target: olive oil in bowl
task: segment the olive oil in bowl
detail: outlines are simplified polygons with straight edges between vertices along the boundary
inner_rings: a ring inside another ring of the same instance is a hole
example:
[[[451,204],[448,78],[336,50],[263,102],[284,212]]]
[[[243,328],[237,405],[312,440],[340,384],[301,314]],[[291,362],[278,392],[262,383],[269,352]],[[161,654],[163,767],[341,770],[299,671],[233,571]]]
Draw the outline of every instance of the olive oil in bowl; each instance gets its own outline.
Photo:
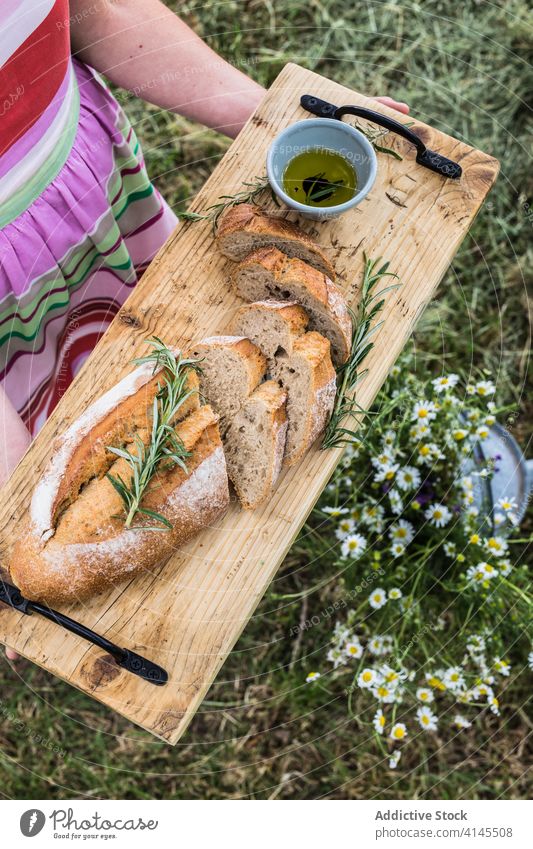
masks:
[[[318,147],[306,150],[298,154],[292,159],[288,163],[283,174],[283,188],[288,196],[299,203],[314,207],[330,207],[345,203],[353,198],[356,192],[357,184],[357,178],[356,171],[348,160],[341,154],[333,150]]]

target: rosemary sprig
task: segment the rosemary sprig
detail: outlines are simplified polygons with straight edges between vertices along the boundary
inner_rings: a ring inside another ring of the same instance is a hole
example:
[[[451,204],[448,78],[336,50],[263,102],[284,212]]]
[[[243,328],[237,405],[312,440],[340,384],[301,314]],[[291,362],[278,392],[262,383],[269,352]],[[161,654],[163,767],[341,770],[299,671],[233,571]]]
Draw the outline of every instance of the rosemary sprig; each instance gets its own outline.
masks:
[[[305,192],[307,201],[315,202],[328,199],[332,196],[335,190],[344,184],[342,179],[332,182],[328,181],[326,177],[325,172],[321,172],[304,180],[302,184]]]
[[[162,367],[165,375],[152,405],[152,424],[149,444],[145,445],[139,435],[135,434],[133,451],[108,445],[107,450],[126,461],[132,472],[129,482],[119,475],[115,476],[108,472],[106,476],[122,498],[125,510],[125,526],[133,530],[151,530],[156,531],[169,530],[172,526],[165,517],[140,505],[157,470],[178,465],[186,472],[186,459],[190,454],[174,430],[173,422],[179,410],[196,390],[187,388],[190,369],[195,368],[197,361],[176,356],[158,337],[147,340],[153,349],[148,355],[133,361],[136,366],[147,362],[154,363],[154,374]],[[137,514],[143,514],[160,523],[160,525],[131,525]]]
[[[208,207],[204,214],[186,211],[178,213],[180,218],[183,220],[195,221],[200,220],[212,220],[213,231],[215,231],[220,217],[227,208],[244,203],[253,203],[266,191],[270,188],[267,175],[253,177],[251,181],[242,183],[245,188],[233,195],[221,195],[218,202]]]
[[[396,151],[391,148],[381,145],[379,141],[389,134],[388,129],[371,126],[356,119],[353,122],[353,126],[363,134],[370,142],[376,151],[390,156],[402,162],[403,157]],[[411,126],[412,122],[408,122],[405,126]]]
[[[361,364],[373,347],[372,336],[379,328],[383,321],[373,325],[373,321],[384,305],[383,295],[396,288],[398,284],[394,284],[383,289],[376,293],[374,289],[378,281],[386,277],[393,277],[397,279],[397,275],[389,271],[389,263],[385,262],[380,267],[381,257],[374,260],[369,259],[364,255],[364,267],[360,301],[356,313],[352,312],[352,339],[350,355],[346,363],[337,370],[338,387],[334,408],[326,429],[322,444],[323,449],[337,447],[350,442],[356,437],[355,431],[346,426],[347,420],[355,418],[364,412],[355,400],[355,386],[368,371],[360,371]]]

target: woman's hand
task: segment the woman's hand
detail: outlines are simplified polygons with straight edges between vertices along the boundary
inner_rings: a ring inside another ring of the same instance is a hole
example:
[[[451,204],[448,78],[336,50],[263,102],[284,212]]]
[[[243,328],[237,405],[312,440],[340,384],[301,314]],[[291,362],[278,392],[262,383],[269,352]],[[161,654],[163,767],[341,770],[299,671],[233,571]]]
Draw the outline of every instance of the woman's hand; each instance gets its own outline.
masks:
[[[408,114],[410,107],[404,102],[399,102],[387,96],[382,96],[374,98],[379,102],[390,107],[391,108],[404,114]]]
[[[4,485],[31,442],[30,434],[11,402],[0,384],[0,433],[1,437],[0,460],[0,486]],[[9,660],[15,660],[19,657],[12,649],[6,648],[6,654]]]

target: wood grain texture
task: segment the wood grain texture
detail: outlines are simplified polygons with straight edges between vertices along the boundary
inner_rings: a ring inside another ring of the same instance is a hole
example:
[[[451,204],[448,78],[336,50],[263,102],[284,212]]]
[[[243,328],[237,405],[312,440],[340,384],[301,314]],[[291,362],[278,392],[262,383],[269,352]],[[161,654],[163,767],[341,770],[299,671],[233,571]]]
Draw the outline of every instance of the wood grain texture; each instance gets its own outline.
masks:
[[[297,466],[284,474],[270,503],[250,514],[233,504],[227,517],[175,554],[167,564],[85,604],[64,610],[116,642],[148,656],[169,670],[169,684],[159,689],[124,672],[85,642],[38,617],[26,617],[6,608],[0,609],[0,640],[161,738],[176,744],[256,607],[339,460],[341,452],[314,450]],[[370,373],[360,386],[358,399],[365,408],[371,403],[441,279],[498,173],[497,160],[415,120],[413,128],[431,148],[461,163],[464,173],[460,181],[447,181],[416,165],[410,144],[397,137],[393,143],[404,161],[378,154],[378,178],[370,195],[359,208],[329,223],[300,222],[326,250],[352,303],[356,304],[365,250],[371,257],[383,256],[402,280],[402,287],[388,295],[382,328],[366,364]],[[131,358],[145,352],[144,340],[155,333],[169,343],[184,346],[201,337],[224,332],[240,302],[227,285],[230,263],[217,252],[209,222],[182,223],[159,253],[0,494],[0,543],[3,563],[8,556],[36,482],[50,454],[52,442],[86,406],[126,374]],[[390,109],[291,63],[283,69],[259,107],[195,200],[194,209],[200,212],[221,195],[238,192],[242,182],[262,172],[268,144],[286,124],[308,116],[298,105],[301,93],[312,93],[333,102],[367,105],[394,116]]]

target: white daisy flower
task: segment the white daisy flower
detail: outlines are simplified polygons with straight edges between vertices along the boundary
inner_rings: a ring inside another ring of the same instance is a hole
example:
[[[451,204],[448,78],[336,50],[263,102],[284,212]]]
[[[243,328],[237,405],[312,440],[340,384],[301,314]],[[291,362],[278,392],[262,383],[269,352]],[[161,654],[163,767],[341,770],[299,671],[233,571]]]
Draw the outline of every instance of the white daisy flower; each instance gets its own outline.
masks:
[[[483,636],[474,634],[475,635],[471,635],[466,645],[468,651],[472,654],[479,654],[484,652],[486,648],[486,642]]]
[[[447,688],[454,692],[464,690],[465,686],[465,683],[462,670],[460,667],[450,667],[444,671],[443,682]]]
[[[512,569],[512,565],[510,559],[499,560],[499,571],[502,577],[507,577],[511,573]]]
[[[433,731],[437,729],[438,717],[432,712],[430,708],[426,706],[423,706],[417,709],[416,715],[419,723],[424,730]]]
[[[416,689],[416,698],[420,701],[426,703],[430,703],[434,701],[434,696],[432,690],[425,687],[421,687]]]
[[[452,542],[446,542],[443,547],[445,554],[449,557],[454,558],[456,554],[456,547],[454,543]]]
[[[397,741],[401,741],[407,737],[407,729],[404,723],[395,723],[392,728],[389,736],[392,740]]]
[[[363,507],[361,515],[361,522],[369,527],[379,533],[383,529],[385,510],[381,505],[375,504],[368,504]]]
[[[511,668],[510,664],[506,661],[496,657],[494,660],[494,669],[500,674],[505,677],[508,677],[510,674]]]
[[[486,397],[494,394],[495,390],[495,384],[491,381],[483,380],[477,382],[475,386],[475,391],[478,395],[482,397]]]
[[[518,505],[514,497],[505,497],[505,496],[498,499],[497,504],[498,507],[507,514],[510,515],[514,514],[517,509],[518,509]]]
[[[348,518],[344,518],[339,521],[337,528],[335,532],[337,539],[342,540],[349,534],[353,533],[355,526],[355,520]]]
[[[329,662],[333,664],[334,669],[336,669],[340,666],[345,664],[345,656],[340,648],[336,647],[337,648],[332,648],[327,652],[326,658]]]
[[[384,733],[385,721],[385,716],[382,709],[380,707],[376,712],[373,719],[373,725],[376,732],[381,735]]]
[[[339,517],[348,514],[349,511],[348,508],[327,506],[322,508],[323,512],[333,517]]]
[[[371,689],[372,695],[379,701],[385,704],[392,703],[396,700],[396,695],[394,687],[383,682],[377,686]]]
[[[390,369],[389,376],[394,378],[399,376],[401,372],[401,370],[399,366],[395,365]]]
[[[459,729],[465,729],[471,727],[472,723],[467,720],[464,716],[460,714],[456,714],[453,721],[455,726]]]
[[[378,680],[378,676],[375,670],[367,667],[368,668],[363,669],[359,676],[357,680],[358,686],[364,689],[369,689],[375,686]]]
[[[433,525],[438,528],[446,526],[452,517],[452,513],[445,505],[437,503],[430,506],[424,513],[425,518]]]
[[[312,682],[320,678],[321,676],[322,675],[318,672],[311,672],[307,674],[306,681],[307,683]]]
[[[389,759],[389,768],[392,769],[396,769],[399,762],[401,758],[401,754],[402,754],[400,750],[396,750],[391,756]]]
[[[405,554],[406,548],[401,542],[396,542],[392,544],[389,550],[392,555],[395,559],[401,557]]]
[[[491,565],[485,562],[469,567],[466,574],[467,579],[473,584],[482,584],[494,578],[498,575],[498,571]]]
[[[387,595],[384,589],[379,587],[374,589],[368,598],[370,606],[374,609],[379,609],[385,605],[387,600]]]
[[[447,391],[452,388],[456,386],[459,381],[459,376],[456,374],[451,374],[447,375],[443,375],[431,381],[435,391],[439,394]]]
[[[389,467],[394,461],[394,457],[392,453],[385,451],[380,454],[376,456],[371,458],[371,463],[375,469],[380,470]]]
[[[494,692],[491,686],[481,683],[473,688],[471,692],[471,697],[473,701],[478,701],[482,698],[486,698],[488,702],[494,695]]]
[[[508,545],[506,541],[503,537],[499,536],[492,536],[485,541],[485,546],[486,550],[490,552],[494,556],[499,557],[503,557],[506,553],[508,549]]]
[[[469,431],[463,428],[457,428],[452,431],[453,438],[456,442],[460,442],[466,439],[469,435]]]
[[[419,422],[410,429],[410,438],[417,441],[428,437],[431,433],[431,429],[430,425],[423,422]]]
[[[374,476],[374,481],[379,482],[390,481],[394,479],[399,467],[399,463],[392,463],[385,466],[380,467],[379,471],[376,472]]]
[[[397,600],[401,598],[402,598],[402,590],[396,587],[395,588],[391,588],[389,591],[388,596],[390,600]]]
[[[498,528],[505,524],[507,520],[507,516],[503,513],[499,512],[495,512],[493,518],[493,523],[495,528]]]
[[[382,443],[384,450],[391,449],[395,445],[396,439],[396,433],[392,430],[389,429],[383,434],[382,439]]]
[[[418,446],[418,459],[420,463],[431,464],[441,459],[445,459],[445,456],[442,452],[437,444],[433,442],[429,443],[423,443]]]
[[[359,659],[363,653],[363,648],[358,640],[354,640],[346,643],[344,651],[347,656],[355,659]]]
[[[486,439],[489,435],[490,431],[488,427],[485,425],[480,425],[476,430],[476,434],[478,438],[482,440]]]
[[[388,494],[391,507],[391,511],[396,515],[400,515],[403,511],[404,508],[403,501],[400,495],[397,490],[391,489]]]
[[[359,534],[349,534],[344,540],[341,547],[341,552],[344,557],[350,557],[354,559],[359,558],[366,548],[366,538]]]
[[[399,542],[405,545],[409,544],[412,540],[414,536],[414,528],[412,524],[406,520],[403,519],[390,526],[389,531],[389,537],[395,542]]]
[[[406,466],[398,470],[396,477],[396,483],[399,488],[404,491],[410,491],[419,487],[421,478],[420,473],[414,466]]]
[[[499,701],[497,697],[493,696],[491,696],[488,700],[488,702],[490,709],[492,713],[498,716],[500,715],[499,705]]]
[[[393,644],[393,638],[389,635],[376,635],[368,641],[367,646],[370,652],[376,656],[383,656],[391,653]]]
[[[423,400],[423,401],[415,403],[412,413],[412,419],[417,422],[428,422],[434,420],[437,414],[437,406],[434,402],[427,400]]]

